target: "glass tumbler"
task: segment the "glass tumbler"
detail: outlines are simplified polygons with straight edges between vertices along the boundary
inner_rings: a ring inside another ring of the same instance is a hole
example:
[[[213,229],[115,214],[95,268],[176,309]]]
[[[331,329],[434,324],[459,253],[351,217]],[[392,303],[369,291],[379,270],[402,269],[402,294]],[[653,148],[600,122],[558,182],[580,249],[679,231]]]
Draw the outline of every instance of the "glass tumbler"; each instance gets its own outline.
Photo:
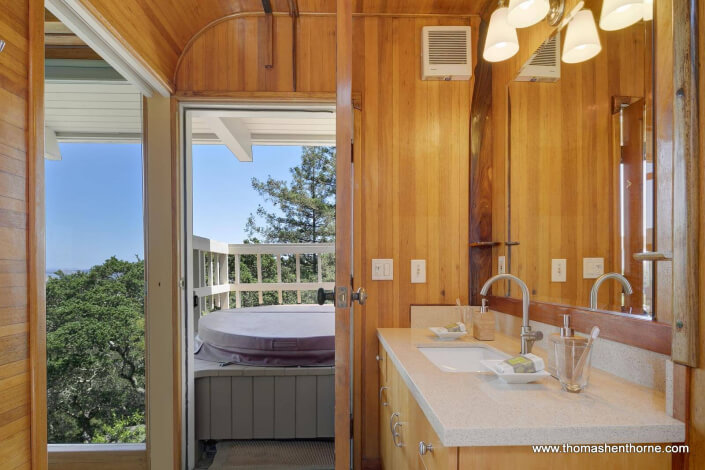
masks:
[[[556,369],[557,375],[563,389],[569,392],[579,393],[587,386],[589,377],[592,346],[593,345],[584,340],[578,341],[570,339],[558,339],[554,340],[554,346]]]

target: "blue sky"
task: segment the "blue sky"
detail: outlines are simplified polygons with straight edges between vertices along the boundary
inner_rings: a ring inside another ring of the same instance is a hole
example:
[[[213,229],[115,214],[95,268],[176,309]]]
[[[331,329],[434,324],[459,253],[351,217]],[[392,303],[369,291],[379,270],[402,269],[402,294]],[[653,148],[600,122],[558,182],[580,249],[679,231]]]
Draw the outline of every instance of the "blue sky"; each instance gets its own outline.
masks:
[[[63,159],[59,161],[46,160],[46,262],[48,272],[58,269],[86,269],[114,255],[121,259],[130,260],[144,256],[141,146],[137,144],[65,144],[60,144]],[[299,163],[301,147],[253,147],[254,162],[240,163],[224,146],[195,146],[193,153],[194,203],[194,234],[232,243],[241,242],[245,237],[244,228],[248,217],[263,199],[250,188],[253,175],[263,180],[269,175],[277,179],[290,179],[289,169]]]

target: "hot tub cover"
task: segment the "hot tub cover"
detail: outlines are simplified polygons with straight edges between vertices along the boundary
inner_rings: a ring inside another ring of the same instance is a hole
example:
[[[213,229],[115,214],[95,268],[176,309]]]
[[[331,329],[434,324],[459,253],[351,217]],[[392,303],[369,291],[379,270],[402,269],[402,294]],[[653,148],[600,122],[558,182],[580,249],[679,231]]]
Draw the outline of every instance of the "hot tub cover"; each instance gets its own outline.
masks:
[[[333,305],[278,305],[224,310],[213,312],[200,318],[198,332],[196,358],[220,362],[231,362],[250,365],[294,366],[317,366],[334,364],[335,342],[335,314]]]

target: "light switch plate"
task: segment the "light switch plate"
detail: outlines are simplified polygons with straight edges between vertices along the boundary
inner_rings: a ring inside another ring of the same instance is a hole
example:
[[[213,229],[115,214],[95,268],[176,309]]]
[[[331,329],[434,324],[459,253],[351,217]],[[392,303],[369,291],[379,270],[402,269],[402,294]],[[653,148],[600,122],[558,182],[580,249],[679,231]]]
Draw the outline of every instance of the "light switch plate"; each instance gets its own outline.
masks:
[[[583,279],[595,279],[601,276],[604,272],[604,258],[583,258]]]
[[[393,280],[393,259],[372,259],[372,280]]]
[[[551,280],[553,282],[566,282],[566,275],[567,259],[552,259]]]
[[[426,283],[426,260],[411,260],[411,283]]]
[[[497,269],[498,274],[505,274],[506,272],[505,256],[499,256],[498,259],[498,271]]]

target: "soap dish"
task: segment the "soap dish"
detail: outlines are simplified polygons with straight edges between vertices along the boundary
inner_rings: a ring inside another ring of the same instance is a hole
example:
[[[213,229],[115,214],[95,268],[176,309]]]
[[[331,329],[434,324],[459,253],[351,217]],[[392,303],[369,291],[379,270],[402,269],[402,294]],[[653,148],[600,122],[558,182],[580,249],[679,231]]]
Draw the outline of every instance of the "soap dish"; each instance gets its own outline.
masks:
[[[511,384],[524,384],[531,383],[546,377],[551,376],[549,372],[545,370],[531,373],[503,373],[496,367],[505,360],[481,360],[480,363],[493,372],[501,379],[505,382]]]
[[[466,331],[452,332],[448,332],[445,328],[439,327],[428,327],[439,339],[446,340],[454,340],[462,337],[468,334]]]

